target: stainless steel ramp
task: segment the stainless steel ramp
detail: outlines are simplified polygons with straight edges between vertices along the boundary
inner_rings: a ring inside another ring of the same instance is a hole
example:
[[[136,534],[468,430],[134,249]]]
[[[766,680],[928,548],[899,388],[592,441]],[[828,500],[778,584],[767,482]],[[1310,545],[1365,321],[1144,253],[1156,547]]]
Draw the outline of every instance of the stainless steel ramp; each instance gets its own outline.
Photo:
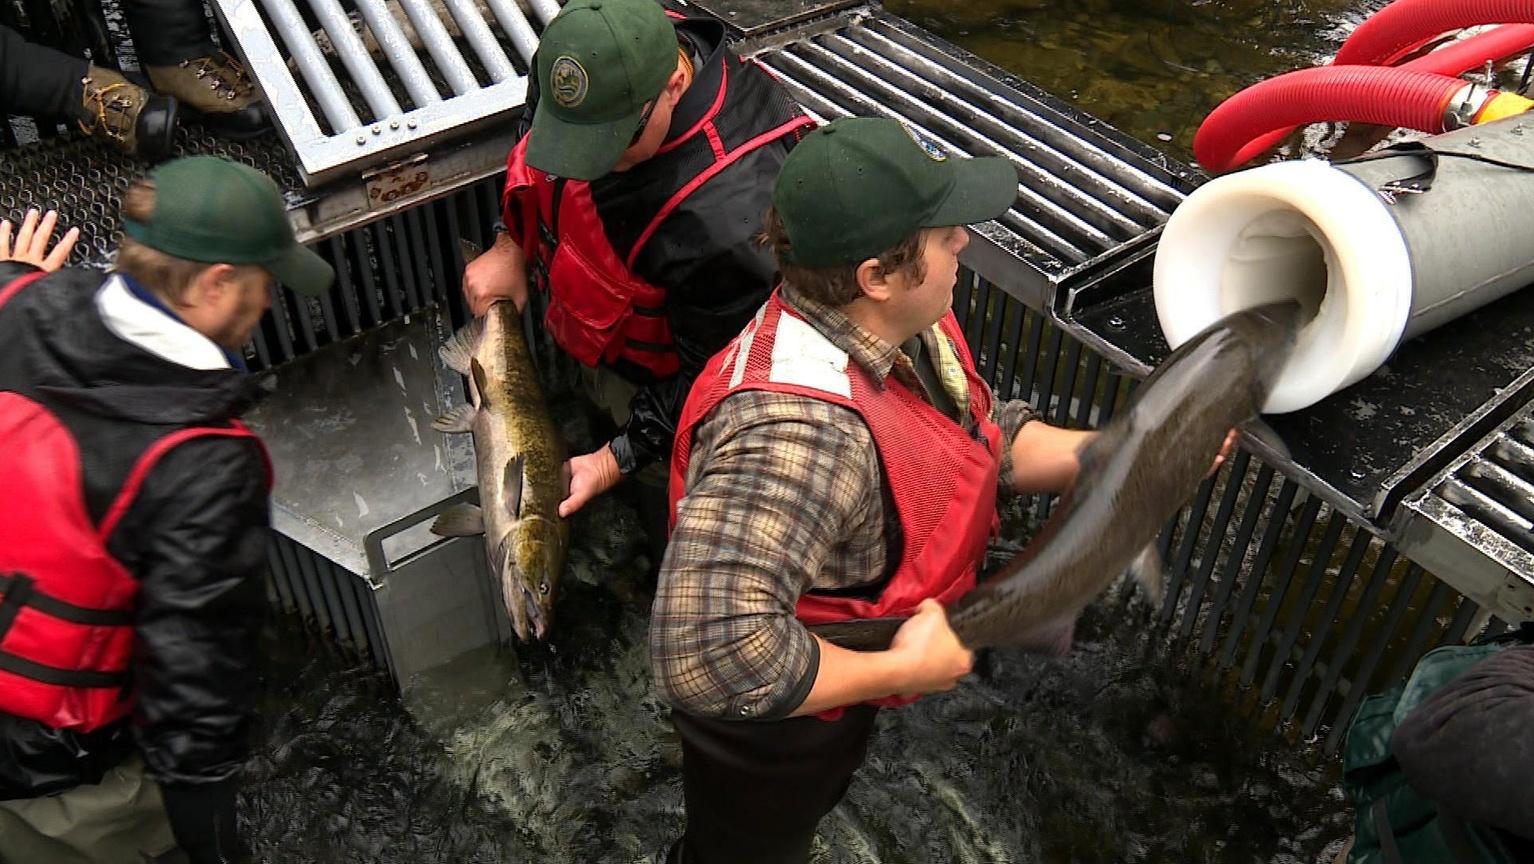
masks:
[[[489,576],[479,538],[440,539],[427,530],[436,515],[450,505],[474,497],[473,451],[465,436],[445,436],[430,429],[431,420],[462,400],[459,377],[442,366],[435,351],[450,331],[434,308],[406,316],[288,363],[271,373],[276,390],[246,418],[268,444],[274,464],[273,527],[280,536],[273,548],[270,591],[276,600],[346,644],[386,665],[403,687],[414,674],[510,636],[495,582]]]
[[[1475,420],[1495,418],[1503,404],[1516,409],[1487,433],[1476,437],[1482,423],[1469,422],[1454,438],[1469,439],[1454,459],[1405,500],[1394,524],[1403,551],[1437,573],[1448,574],[1457,588],[1507,620],[1534,620],[1534,371],[1532,367],[1498,395]]]

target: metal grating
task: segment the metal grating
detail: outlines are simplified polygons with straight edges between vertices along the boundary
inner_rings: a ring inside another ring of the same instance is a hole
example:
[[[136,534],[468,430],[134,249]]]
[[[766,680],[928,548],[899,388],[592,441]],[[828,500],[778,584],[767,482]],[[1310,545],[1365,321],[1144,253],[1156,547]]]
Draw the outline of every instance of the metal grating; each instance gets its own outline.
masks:
[[[32,144],[5,151],[0,161],[0,216],[15,218],[32,207],[58,210],[61,224],[80,228],[82,234],[70,263],[106,264],[122,233],[118,218],[121,196],[131,182],[149,171],[150,165],[126,158],[99,140],[80,138]],[[174,149],[177,156],[216,154],[255,167],[273,177],[282,188],[298,182],[287,154],[274,138],[237,142],[217,139],[196,128],[183,127],[178,133]]]
[[[1457,587],[1510,620],[1534,619],[1534,402],[1529,401],[1534,387],[1534,368],[1504,392],[1502,401],[1518,409],[1483,437],[1464,446],[1460,455],[1404,502],[1396,521],[1403,549],[1417,560],[1442,572],[1454,574]]]
[[[293,0],[215,0],[213,5],[233,39],[237,53],[258,80],[306,184],[315,185],[438,147],[447,141],[461,139],[499,119],[525,101],[528,65],[538,42],[533,20],[545,25],[560,9],[554,0],[532,0],[530,13],[514,0],[356,0],[354,15],[348,15],[338,0],[307,0],[302,11]]]
[[[906,122],[949,150],[970,155],[1001,155],[1013,162],[1020,174],[1018,205],[1001,218],[994,239],[1041,274],[1055,278],[1159,226],[1193,186],[1193,173],[1126,139],[1104,125],[893,16],[881,13],[758,56],[802,104],[823,121],[849,115],[889,116]]]
[[[273,607],[297,617],[307,630],[336,643],[366,662],[395,675],[374,594],[365,580],[339,567],[324,557],[274,531],[268,544],[267,595]]]

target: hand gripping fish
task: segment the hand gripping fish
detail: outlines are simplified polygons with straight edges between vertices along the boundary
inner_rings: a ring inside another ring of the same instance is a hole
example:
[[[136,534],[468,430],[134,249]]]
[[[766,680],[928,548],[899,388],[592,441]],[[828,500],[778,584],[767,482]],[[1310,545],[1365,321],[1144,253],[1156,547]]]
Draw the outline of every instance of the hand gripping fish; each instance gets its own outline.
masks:
[[[500,577],[504,601],[518,639],[544,639],[552,618],[552,608],[568,545],[568,525],[556,512],[567,486],[563,481],[564,451],[544,401],[517,309],[509,300],[493,303],[486,315],[457,332],[438,352],[447,365],[469,377],[471,402],[435,420],[433,428],[446,433],[472,433],[475,448],[481,506],[461,503],[441,513],[430,529],[440,536],[484,535],[491,570]]]
[[[969,649],[1005,645],[1068,648],[1075,619],[1088,603],[1128,569],[1155,598],[1161,595],[1162,566],[1153,544],[1161,529],[1196,492],[1229,430],[1256,417],[1275,374],[1287,357],[1300,321],[1298,304],[1287,302],[1246,309],[1220,320],[1177,349],[1139,388],[1130,411],[1116,417],[1081,450],[1078,477],[1034,540],[998,574],[955,602],[947,611],[949,624]],[[810,631],[835,644],[858,650],[883,650],[905,618],[881,618],[811,626]]]

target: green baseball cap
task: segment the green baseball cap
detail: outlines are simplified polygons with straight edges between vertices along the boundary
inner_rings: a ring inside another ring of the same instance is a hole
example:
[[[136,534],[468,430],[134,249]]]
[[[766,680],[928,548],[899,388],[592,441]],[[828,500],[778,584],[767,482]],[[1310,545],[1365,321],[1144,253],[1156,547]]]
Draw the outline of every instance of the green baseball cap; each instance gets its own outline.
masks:
[[[307,295],[326,292],[334,279],[333,269],[326,261],[297,242],[279,190],[267,175],[250,167],[215,156],[195,156],[164,162],[148,175],[155,185],[155,206],[148,223],[124,219],[125,234],[143,245],[178,258],[197,262],[260,265],[284,285]]]
[[[1017,199],[1017,172],[1005,158],[952,158],[912,127],[888,118],[848,117],[819,128],[799,142],[784,163],[773,191],[772,202],[790,242],[789,264],[813,268],[854,265],[885,252],[920,229],[964,225],[997,218]]]
[[[658,97],[677,65],[678,43],[673,25],[655,0],[572,0],[542,33],[536,58],[539,97],[528,139],[526,163],[548,173],[576,180],[592,180],[609,173],[631,143],[647,103]]]

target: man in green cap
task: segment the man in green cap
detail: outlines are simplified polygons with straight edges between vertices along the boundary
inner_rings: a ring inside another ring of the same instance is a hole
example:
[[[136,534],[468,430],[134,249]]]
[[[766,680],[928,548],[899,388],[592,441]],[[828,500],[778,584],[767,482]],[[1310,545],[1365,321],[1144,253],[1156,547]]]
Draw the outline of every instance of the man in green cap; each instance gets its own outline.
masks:
[[[847,118],[813,132],[791,153],[777,181],[766,229],[784,282],[730,346],[707,364],[687,400],[677,433],[671,480],[674,524],[655,599],[649,643],[657,690],[670,705],[682,743],[687,829],[668,860],[707,864],[799,864],[806,860],[817,824],[841,798],[866,751],[878,706],[904,705],[919,694],[949,690],[971,669],[972,657],[948,627],[943,607],[971,588],[995,524],[997,487],[1019,492],[1060,491],[1076,476],[1078,449],[1092,433],[1049,427],[1024,401],[997,403],[976,370],[950,307],[968,224],[1000,217],[1016,199],[1016,172],[1004,158],[951,158],[915,130],[889,119]],[[812,636],[806,624],[882,616],[910,616],[887,651],[860,654]]]
[[[258,394],[239,353],[271,302],[276,280],[304,293],[324,293],[332,281],[331,266],[296,242],[276,185],[253,169],[210,156],[169,161],[125,191],[121,211],[125,234],[110,273],[62,268],[75,232],[49,250],[55,217],[29,213],[19,227],[0,221],[0,468],[6,487],[0,499],[0,861],[59,864],[188,860],[198,864],[241,860],[234,803],[256,696],[257,637],[266,606],[262,584],[267,538],[270,470],[262,444],[237,418]]]
[[[521,139],[510,155],[504,199],[504,234],[464,272],[464,291],[476,315],[500,298],[524,306],[530,285],[548,292],[547,329],[559,347],[582,363],[584,388],[615,421],[618,430],[602,448],[570,459],[570,495],[559,507],[565,517],[627,477],[634,477],[648,533],[657,552],[664,539],[665,467],[682,401],[701,365],[733,336],[768,295],[776,274],[769,252],[757,242],[773,179],[794,142],[814,125],[763,71],[725,48],[725,27],[715,20],[670,18],[654,0],[571,0],[541,36]]]

